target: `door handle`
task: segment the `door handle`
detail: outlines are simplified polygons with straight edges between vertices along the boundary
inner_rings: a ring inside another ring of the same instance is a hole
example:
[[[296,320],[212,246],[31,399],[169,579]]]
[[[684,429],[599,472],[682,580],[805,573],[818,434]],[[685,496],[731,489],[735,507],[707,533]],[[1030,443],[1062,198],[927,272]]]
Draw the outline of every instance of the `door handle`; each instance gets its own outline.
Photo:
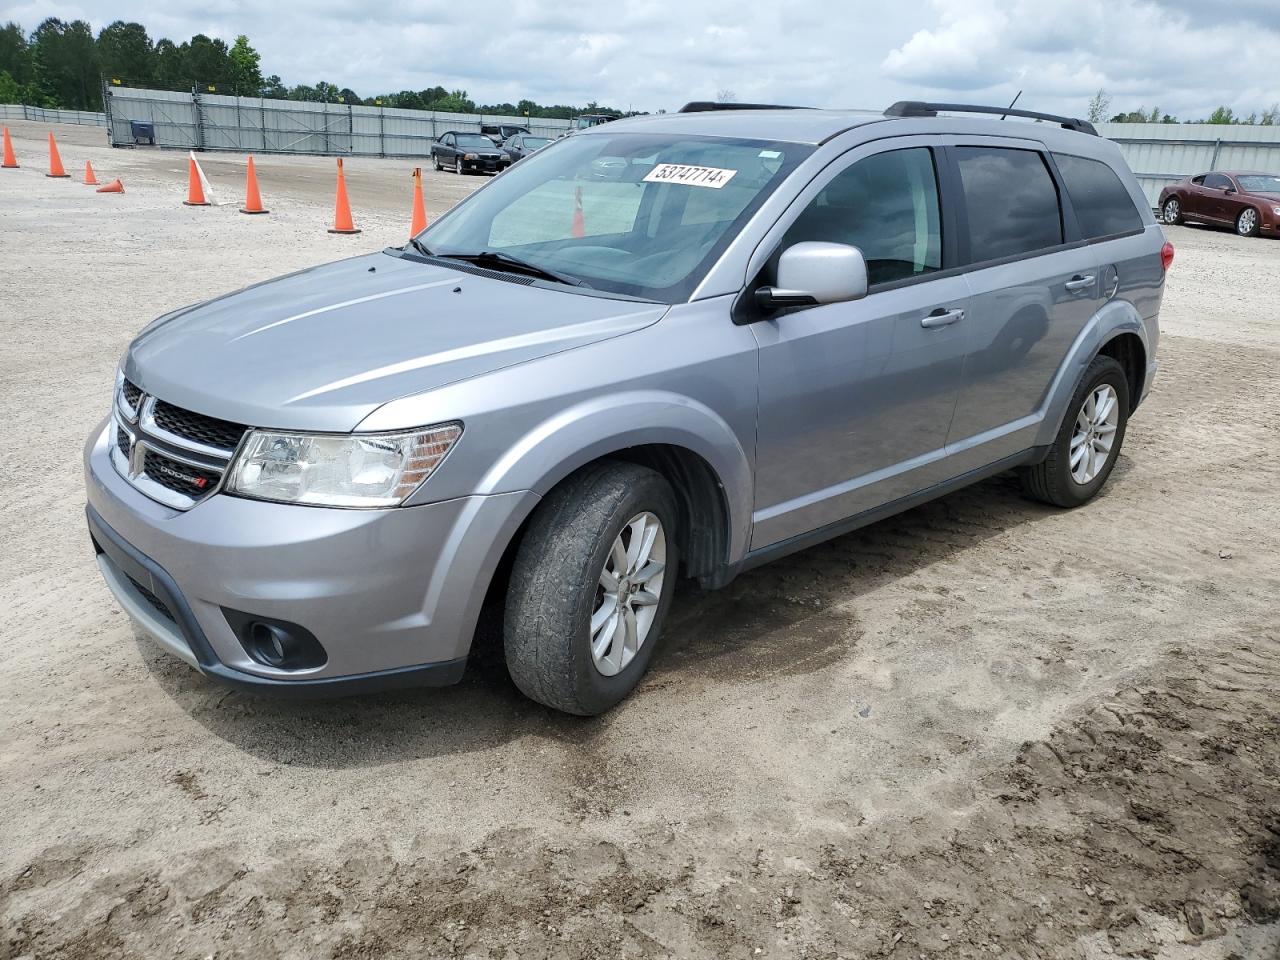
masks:
[[[1092,275],[1088,276],[1083,276],[1077,275],[1065,283],[1065,289],[1070,292],[1077,292],[1089,289],[1094,283],[1096,278]]]
[[[925,328],[937,328],[947,326],[963,319],[965,315],[964,309],[951,309],[939,308],[921,319],[921,326]]]

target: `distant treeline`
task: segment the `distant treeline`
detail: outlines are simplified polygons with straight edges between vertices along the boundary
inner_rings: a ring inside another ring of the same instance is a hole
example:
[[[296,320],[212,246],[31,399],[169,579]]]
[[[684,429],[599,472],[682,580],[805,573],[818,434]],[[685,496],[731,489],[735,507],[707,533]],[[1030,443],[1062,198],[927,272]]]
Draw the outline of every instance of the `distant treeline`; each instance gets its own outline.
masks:
[[[1134,110],[1108,116],[1112,98],[1101,88],[1090,100],[1088,106],[1088,116],[1091,121],[1096,122],[1107,120],[1120,123],[1158,123],[1162,124],[1193,123],[1261,125],[1268,126],[1280,125],[1280,104],[1275,104],[1258,112],[1237,116],[1232,109],[1224,105],[1213,110],[1209,117],[1182,121],[1157,107],[1148,110],[1141,106]]]
[[[88,22],[48,18],[29,34],[13,21],[0,28],[0,102],[95,111],[102,110],[102,78],[130,86],[180,91],[199,90],[203,92],[306,101],[322,101],[468,113],[541,116],[566,119],[584,112],[623,116],[623,112],[592,102],[582,106],[542,105],[525,98],[517,103],[476,104],[464,90],[447,90],[439,85],[416,91],[406,90],[367,97],[325,81],[289,86],[277,75],[263,75],[259,56],[247,37],[240,34],[230,47],[222,40],[198,34],[179,44],[164,38],[153,41],[141,23],[114,21],[95,36]]]

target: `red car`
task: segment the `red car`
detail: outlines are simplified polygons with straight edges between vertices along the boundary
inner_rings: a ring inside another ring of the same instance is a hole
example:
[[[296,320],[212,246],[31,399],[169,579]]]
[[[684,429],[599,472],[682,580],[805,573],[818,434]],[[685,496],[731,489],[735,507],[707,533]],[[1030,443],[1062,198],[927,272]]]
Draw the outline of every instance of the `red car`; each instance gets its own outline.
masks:
[[[1241,172],[1212,172],[1189,177],[1165,187],[1160,194],[1159,206],[1165,223],[1180,224],[1188,221],[1232,226],[1241,237],[1265,234],[1280,236],[1280,176],[1274,174]]]

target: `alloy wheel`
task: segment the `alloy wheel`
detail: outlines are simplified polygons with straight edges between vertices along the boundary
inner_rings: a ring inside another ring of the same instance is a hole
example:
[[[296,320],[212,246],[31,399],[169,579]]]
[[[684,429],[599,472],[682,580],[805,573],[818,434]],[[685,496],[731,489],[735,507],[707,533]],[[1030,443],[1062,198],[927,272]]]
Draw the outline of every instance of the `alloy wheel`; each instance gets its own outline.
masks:
[[[1086,485],[1097,477],[1110,458],[1119,422],[1119,409],[1118,396],[1114,388],[1108,383],[1102,383],[1090,392],[1078,413],[1070,445],[1069,466],[1072,478],[1077,484]]]
[[[1168,224],[1176,223],[1178,217],[1180,212],[1180,205],[1177,200],[1171,198],[1166,203],[1164,209],[1164,222]]]
[[[1251,208],[1243,210],[1237,221],[1237,232],[1241,235],[1251,235],[1257,224],[1257,212]]]
[[[605,676],[615,676],[631,662],[647,640],[656,616],[666,572],[667,541],[663,526],[656,514],[646,511],[632,518],[622,529],[615,540],[599,577],[590,625],[591,656],[597,672]]]

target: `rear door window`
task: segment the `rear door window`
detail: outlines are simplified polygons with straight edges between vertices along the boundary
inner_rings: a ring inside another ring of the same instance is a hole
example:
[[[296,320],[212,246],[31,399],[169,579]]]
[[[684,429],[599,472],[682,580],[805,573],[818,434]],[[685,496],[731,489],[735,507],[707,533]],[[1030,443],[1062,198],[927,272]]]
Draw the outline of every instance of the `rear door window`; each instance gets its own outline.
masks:
[[[953,149],[960,177],[967,215],[971,263],[1028,255],[1063,244],[1062,214],[1056,185],[1041,154],[1036,151],[1010,148],[961,146]]]
[[[1053,154],[1084,237],[1092,239],[1134,232],[1143,229],[1142,219],[1128,191],[1114,170],[1105,162],[1064,154]]]

